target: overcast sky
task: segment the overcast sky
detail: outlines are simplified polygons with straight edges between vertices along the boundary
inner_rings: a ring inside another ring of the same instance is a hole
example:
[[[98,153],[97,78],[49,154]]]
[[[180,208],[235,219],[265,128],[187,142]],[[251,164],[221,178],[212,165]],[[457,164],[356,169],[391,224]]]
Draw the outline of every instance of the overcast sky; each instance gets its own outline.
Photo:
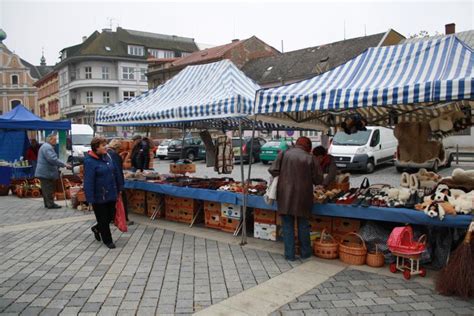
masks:
[[[0,28],[4,29],[8,37],[4,43],[12,50],[31,63],[38,64],[43,46],[48,64],[57,63],[60,49],[82,42],[80,37],[109,26],[109,18],[113,18],[112,22],[114,29],[118,25],[124,28],[195,38],[195,42],[218,45],[227,43],[234,38],[244,39],[254,35],[280,50],[282,40],[287,51],[343,40],[344,36],[344,20],[346,38],[364,36],[364,26],[368,34],[384,32],[391,27],[405,36],[425,30],[431,34],[444,33],[444,25],[452,22],[456,23],[456,32],[473,29],[474,14],[473,1],[451,1],[441,2],[429,1],[417,2],[413,1],[369,2],[285,2],[263,2],[219,3],[215,2],[165,3],[132,1],[128,2],[79,2],[65,1],[61,2],[6,0],[0,0]]]

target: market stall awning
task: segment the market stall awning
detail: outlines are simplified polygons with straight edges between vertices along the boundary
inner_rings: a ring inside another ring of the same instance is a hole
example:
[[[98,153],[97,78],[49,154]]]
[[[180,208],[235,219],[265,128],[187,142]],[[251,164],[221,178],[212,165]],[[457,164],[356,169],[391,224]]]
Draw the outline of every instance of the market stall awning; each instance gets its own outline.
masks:
[[[12,110],[0,116],[0,129],[27,130],[71,130],[71,123],[69,120],[61,121],[51,121],[45,120],[37,116],[27,109],[22,105],[18,105]]]
[[[108,106],[96,112],[96,121],[97,125],[154,125],[182,123],[203,120],[211,120],[235,118],[251,115],[253,111],[253,105],[255,93],[260,87],[247,77],[229,59],[213,63],[187,67],[174,77],[162,85],[139,96],[129,100]]]
[[[387,124],[387,114],[396,116],[428,109],[435,105],[439,108],[439,104],[453,106],[453,101],[474,99],[474,52],[454,35],[439,39],[386,47],[370,48],[360,55],[344,64],[321,75],[296,83],[274,88],[261,89],[257,92],[255,109],[258,119],[283,124],[289,121],[304,124],[312,123],[324,126],[332,126],[340,120],[339,114],[350,111],[382,119],[378,124]]]

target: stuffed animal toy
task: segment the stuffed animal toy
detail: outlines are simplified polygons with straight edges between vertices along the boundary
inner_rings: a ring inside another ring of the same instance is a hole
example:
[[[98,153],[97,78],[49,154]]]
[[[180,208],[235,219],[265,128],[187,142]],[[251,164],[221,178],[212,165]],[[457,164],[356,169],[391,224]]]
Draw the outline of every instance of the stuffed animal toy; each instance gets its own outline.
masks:
[[[445,211],[441,203],[435,203],[437,202],[429,204],[426,208],[425,207],[424,213],[428,216],[432,218],[439,217],[440,220],[443,220],[445,216]]]
[[[471,192],[460,195],[455,199],[454,199],[452,203],[457,214],[463,214],[467,215],[472,213],[474,209],[474,191],[471,191]]]

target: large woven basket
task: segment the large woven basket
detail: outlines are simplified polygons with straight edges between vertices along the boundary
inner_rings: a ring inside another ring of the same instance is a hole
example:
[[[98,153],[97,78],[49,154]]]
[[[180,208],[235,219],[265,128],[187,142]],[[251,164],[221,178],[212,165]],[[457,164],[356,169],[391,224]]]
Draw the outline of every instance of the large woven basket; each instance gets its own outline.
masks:
[[[383,253],[378,250],[378,246],[376,244],[375,252],[368,252],[367,254],[366,263],[368,266],[375,267],[383,267],[385,262],[385,259]]]
[[[339,244],[339,257],[342,262],[352,265],[362,265],[366,262],[367,248],[365,242],[361,236],[353,232],[350,232],[344,235]],[[351,236],[351,235],[356,237],[362,242],[351,241],[347,241],[347,237]]]
[[[325,228],[321,233],[321,237],[313,242],[313,251],[315,256],[326,259],[334,259],[338,257],[338,244],[335,240],[331,234],[327,233]]]

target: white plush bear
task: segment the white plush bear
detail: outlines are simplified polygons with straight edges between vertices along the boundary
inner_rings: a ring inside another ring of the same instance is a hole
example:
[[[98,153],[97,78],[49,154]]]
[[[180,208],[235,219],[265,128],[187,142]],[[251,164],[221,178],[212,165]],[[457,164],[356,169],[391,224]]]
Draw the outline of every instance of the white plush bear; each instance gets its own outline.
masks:
[[[463,214],[471,214],[471,213],[474,209],[474,191],[471,191],[471,192],[459,195],[452,203],[455,209],[456,213]]]

